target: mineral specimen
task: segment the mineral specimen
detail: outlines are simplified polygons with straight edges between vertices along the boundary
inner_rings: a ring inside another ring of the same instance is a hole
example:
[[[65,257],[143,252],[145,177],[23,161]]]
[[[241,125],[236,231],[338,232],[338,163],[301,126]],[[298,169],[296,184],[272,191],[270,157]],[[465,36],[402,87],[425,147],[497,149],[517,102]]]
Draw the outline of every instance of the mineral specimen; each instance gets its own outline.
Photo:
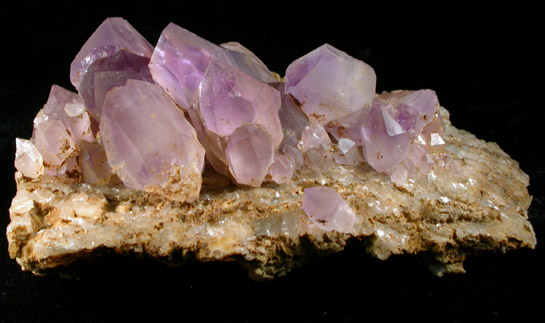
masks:
[[[172,23],[163,30],[154,49],[125,19],[108,17],[85,44],[72,63],[70,75],[78,94],[54,85],[47,103],[36,115],[32,140],[16,138],[15,176],[18,190],[10,209],[11,222],[7,230],[10,255],[25,269],[40,275],[104,251],[127,255],[144,255],[171,264],[193,261],[237,260],[248,269],[251,277],[263,279],[280,276],[316,257],[342,250],[349,239],[362,242],[371,254],[383,260],[394,254],[418,254],[435,274],[464,272],[462,264],[467,255],[535,246],[536,240],[527,212],[531,199],[527,190],[529,180],[514,161],[495,144],[484,142],[450,124],[448,111],[441,106],[433,90],[375,92],[376,77],[372,67],[327,44],[290,63],[284,79],[271,72],[252,52],[234,41],[217,46]]]

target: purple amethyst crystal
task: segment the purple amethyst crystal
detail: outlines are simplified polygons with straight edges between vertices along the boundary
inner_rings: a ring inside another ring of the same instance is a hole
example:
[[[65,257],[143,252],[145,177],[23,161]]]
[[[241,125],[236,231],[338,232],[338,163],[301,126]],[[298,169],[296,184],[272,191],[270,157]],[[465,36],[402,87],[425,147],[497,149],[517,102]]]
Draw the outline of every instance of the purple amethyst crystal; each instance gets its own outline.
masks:
[[[318,123],[324,125],[333,120],[361,109],[366,105],[370,104],[375,94],[376,78],[374,70],[368,65],[327,44],[325,44],[290,64],[286,72],[286,93],[290,94],[300,102],[303,110],[307,115],[312,123]]]
[[[16,145],[15,166],[17,170],[27,177],[36,178],[43,174],[44,174],[44,170],[43,159],[40,153],[33,143],[29,140],[24,139],[16,138]]]
[[[243,184],[255,187],[259,187],[264,180],[273,161],[274,153],[274,148],[272,140],[267,131],[266,131],[258,125],[252,124],[250,125],[244,125],[236,129],[231,136],[225,152],[229,163],[229,170],[237,183]]]
[[[313,223],[321,229],[327,231],[351,232],[357,216],[349,205],[334,188],[326,187],[319,187],[310,187],[305,189],[302,202],[302,207],[304,211]]]
[[[87,72],[83,77],[79,85],[78,90],[88,111],[96,120],[100,120],[100,116],[105,95],[112,87],[124,85],[127,79],[135,79],[149,82],[153,82],[151,74],[148,68],[149,58],[133,54],[123,49],[114,54],[97,60],[88,68]]]
[[[218,46],[209,42],[202,38],[171,22],[162,32],[156,47],[151,58],[149,68],[156,83],[162,86],[177,104],[184,109],[189,109],[194,103],[197,98],[197,93],[202,79],[211,61],[226,59],[224,50]]]
[[[90,37],[73,60],[70,70],[70,79],[73,85],[78,88],[79,84],[90,65],[97,60],[117,53],[119,50],[124,49],[134,54],[146,57],[150,57],[153,51],[153,46],[133,27],[125,19],[114,17],[116,18],[107,18]]]
[[[139,80],[127,80],[126,85],[110,90],[105,99],[100,124],[100,129],[108,162],[125,186],[159,193],[171,199],[190,202],[198,197],[202,180],[201,175],[204,159],[204,150],[198,140],[194,129],[185,118],[183,113],[166,94],[160,86]]]
[[[401,91],[383,94],[374,100],[371,111],[361,129],[365,158],[368,163],[376,170],[380,172],[391,173],[403,162],[410,162],[409,168],[416,168],[422,170],[428,169],[427,165],[421,163],[422,158],[429,152],[440,151],[444,142],[442,138],[442,127],[438,114],[439,103],[434,91],[429,90],[411,91]],[[398,180],[407,176],[400,176],[398,171]],[[407,169],[401,172],[406,173]]]
[[[438,112],[439,105],[435,92],[431,90],[383,92],[380,96],[375,93],[376,75],[370,66],[327,44],[321,46],[290,64],[286,71],[285,81],[272,71],[252,52],[237,42],[215,45],[171,22],[162,32],[155,49],[123,18],[107,18],[82,47],[71,66],[70,76],[80,95],[54,85],[46,104],[36,117],[31,140],[17,139],[16,168],[27,177],[37,177],[43,174],[59,177],[68,182],[81,181],[94,185],[115,185],[121,182],[128,187],[158,193],[170,199],[191,202],[199,196],[205,157],[210,167],[240,184],[258,187],[264,182],[287,183],[295,176],[303,176],[308,168],[314,174],[324,174],[333,167],[356,167],[366,162],[377,171],[388,174],[396,182],[401,183],[413,174],[430,172],[444,147],[443,128]],[[304,206],[311,219],[324,230],[345,230],[350,224],[351,212],[338,193],[325,188],[307,188]],[[329,201],[334,209],[312,210],[310,204],[321,198]]]

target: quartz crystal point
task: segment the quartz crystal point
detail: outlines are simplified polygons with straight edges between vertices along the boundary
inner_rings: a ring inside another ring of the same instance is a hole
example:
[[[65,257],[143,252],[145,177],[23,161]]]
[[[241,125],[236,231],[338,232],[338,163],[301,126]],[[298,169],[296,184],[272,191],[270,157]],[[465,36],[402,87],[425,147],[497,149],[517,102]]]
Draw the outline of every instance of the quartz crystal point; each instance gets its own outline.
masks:
[[[286,86],[285,90],[299,101],[303,110],[307,115],[312,123],[317,123],[324,125],[333,120],[361,109],[366,105],[370,104],[375,95],[376,77],[374,70],[368,65],[329,45],[325,44],[306,55],[296,60],[288,66],[286,73]]]
[[[328,187],[310,187],[305,189],[302,201],[302,208],[316,226],[326,231],[351,232],[356,219],[356,215],[348,204],[335,189]]]
[[[45,165],[52,167],[59,167],[75,152],[76,148],[74,141],[68,132],[61,120],[49,119],[41,122],[35,126],[32,141],[42,156]]]
[[[233,66],[245,73],[265,83],[277,82],[278,80],[270,71],[262,61],[252,52],[237,42],[230,42],[219,45],[227,50],[226,52]]]
[[[290,94],[285,94],[285,83],[283,82],[272,84],[281,94],[281,105],[278,113],[283,132],[283,139],[281,145],[281,150],[285,145],[290,145],[296,147],[298,142],[305,127],[309,125],[309,122],[307,116],[295,102]]]
[[[153,82],[151,74],[148,68],[149,58],[133,54],[123,49],[114,54],[97,60],[91,64],[79,85],[78,90],[88,111],[96,120],[100,120],[100,116],[105,95],[111,88],[124,85],[127,79],[135,79],[149,82]]]
[[[40,153],[35,146],[30,140],[16,138],[16,145],[15,166],[17,170],[27,177],[36,178],[44,174],[44,170],[43,159]]]
[[[111,168],[108,163],[107,157],[103,147],[96,143],[82,142],[79,147],[79,156],[78,160],[81,167],[82,178],[85,183],[96,185],[105,185],[109,184],[112,176]]]
[[[179,106],[186,110],[196,103],[199,87],[209,65],[214,62],[236,69],[262,82],[277,82],[278,80],[259,59],[250,51],[239,43],[231,42],[218,46],[171,22],[162,32],[150,62],[149,68],[156,83],[162,86]]]
[[[242,72],[228,65],[222,65],[212,62],[204,75],[200,86],[198,106],[196,111],[189,111],[192,120],[207,151],[207,159],[220,174],[226,172],[223,165],[227,165],[233,178],[239,183],[253,186],[260,185],[268,171],[273,158],[272,154],[266,154],[266,158],[258,157],[259,162],[253,164],[252,176],[240,175],[243,174],[238,161],[247,160],[238,155],[238,148],[241,144],[239,139],[233,139],[234,133],[239,129],[248,125],[258,126],[258,130],[251,130],[260,138],[256,138],[266,151],[277,149],[282,141],[283,134],[278,112],[280,105],[280,93],[273,88]],[[253,145],[243,146],[253,150],[246,152],[250,155],[257,154],[253,149]],[[245,130],[241,130],[240,135],[248,133],[248,129],[255,129],[251,127]]]
[[[100,129],[108,162],[125,186],[162,194],[170,199],[191,202],[199,196],[204,158],[204,149],[198,141],[194,129],[160,86],[140,80],[127,80],[126,85],[112,89],[106,96],[101,117]]]
[[[229,163],[229,170],[237,183],[243,184],[255,187],[259,187],[262,183],[273,161],[274,154],[274,148],[272,140],[268,132],[258,125],[252,124],[238,127],[231,136],[225,152]]]
[[[390,173],[403,162],[410,161],[414,162],[419,159],[418,155],[425,155],[429,152],[440,152],[444,142],[441,137],[442,131],[442,126],[437,115],[439,107],[438,101],[434,91],[429,90],[412,91],[402,91],[391,93],[386,93],[374,99],[371,111],[361,128],[365,159],[376,171]],[[424,170],[429,167],[416,162],[417,169]],[[423,146],[417,149],[415,145]]]
[[[275,147],[279,147],[283,134],[278,112],[280,105],[280,95],[278,91],[267,85],[233,68],[213,63],[208,69],[203,79],[201,86],[199,104],[199,110],[206,128],[220,137],[228,137],[239,127],[246,124],[259,124],[270,136]]]
[[[83,140],[90,141],[94,140],[93,134],[91,128],[91,121],[81,98],[76,94],[57,85],[53,85],[50,92],[47,102],[44,108],[34,120],[34,125],[35,127],[41,122],[45,120],[60,120],[64,125],[66,129],[75,143],[79,143]]]
[[[177,104],[184,109],[188,109],[194,104],[201,81],[211,61],[216,60],[226,60],[225,51],[217,45],[213,44],[181,27],[171,22],[162,32],[156,47],[151,58],[149,68],[156,83],[162,86]]]
[[[97,29],[86,42],[74,59],[70,68],[70,78],[73,85],[79,89],[79,84],[90,65],[97,60],[115,54],[121,49],[125,49],[134,54],[146,57],[151,57],[153,50],[153,46],[133,27],[125,20],[121,18],[116,17],[112,18],[107,18]]]

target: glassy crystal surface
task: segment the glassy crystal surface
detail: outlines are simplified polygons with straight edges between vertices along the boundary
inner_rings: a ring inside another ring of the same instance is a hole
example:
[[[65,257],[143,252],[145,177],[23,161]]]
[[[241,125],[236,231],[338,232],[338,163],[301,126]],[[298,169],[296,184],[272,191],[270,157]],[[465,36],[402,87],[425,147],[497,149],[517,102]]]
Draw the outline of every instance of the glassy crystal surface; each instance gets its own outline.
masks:
[[[303,110],[307,115],[312,123],[317,123],[324,125],[343,116],[361,109],[366,105],[370,104],[375,94],[376,78],[374,70],[368,65],[329,45],[325,44],[306,55],[296,60],[288,66],[286,73],[286,86],[285,90],[299,101]]]
[[[87,70],[93,62],[101,58],[115,54],[121,49],[125,49],[133,54],[148,57],[152,56],[153,47],[129,22],[122,18],[116,17],[112,18],[108,18],[100,25],[83,46],[72,62],[70,69],[70,79],[73,85],[78,88],[79,84]]]
[[[251,123],[259,125],[268,132],[276,148],[282,140],[283,134],[281,125],[278,115],[278,111],[280,107],[280,95],[278,91],[267,85],[235,69],[214,63],[210,65],[202,81],[199,102],[199,110],[206,128],[221,137],[229,136],[240,126]]]
[[[91,64],[78,87],[78,91],[82,98],[87,110],[96,120],[100,120],[100,116],[105,95],[111,88],[124,85],[127,79],[135,79],[149,82],[153,82],[151,74],[148,68],[149,58],[133,54],[123,48],[115,54],[97,60]]]
[[[232,65],[243,72],[265,83],[277,82],[278,80],[270,71],[262,61],[252,52],[237,42],[230,42],[219,45],[226,49],[226,53]]]
[[[44,174],[44,170],[43,159],[40,153],[33,143],[29,140],[24,139],[16,138],[16,144],[15,165],[16,169],[20,172],[27,177],[36,178],[43,174]]]
[[[106,185],[109,183],[112,176],[111,168],[108,162],[106,154],[103,147],[96,143],[82,142],[79,147],[79,155],[78,160],[81,167],[82,177],[83,182],[95,185]]]
[[[91,122],[81,98],[76,94],[57,85],[52,85],[50,93],[47,102],[43,109],[34,120],[34,125],[35,127],[41,122],[45,120],[58,120],[62,122],[75,143],[77,143],[83,140],[90,141],[94,140],[91,128]]]
[[[311,187],[305,188],[302,203],[302,207],[304,211],[314,224],[323,230],[328,231],[348,232],[352,231],[356,216],[352,209],[349,205],[335,189],[323,186]]]
[[[124,86],[114,88],[107,94],[104,103],[100,125],[100,129],[108,163],[127,187],[160,193],[170,198],[182,201],[192,201],[197,198],[200,190],[204,158],[204,149],[198,141],[195,131],[182,112],[158,85],[138,80],[128,80]]]
[[[53,167],[59,167],[64,163],[66,159],[74,153],[76,149],[75,143],[61,120],[49,119],[41,122],[35,126],[32,141],[42,156],[45,165]]]
[[[383,94],[374,99],[371,111],[361,129],[365,159],[373,168],[380,172],[390,173],[397,169],[396,179],[406,178],[407,169],[417,168],[425,172],[430,169],[430,159],[429,153],[440,152],[444,143],[442,136],[442,126],[438,114],[439,104],[434,91],[428,90],[418,91],[400,91]],[[400,167],[401,162],[406,163]],[[398,168],[404,167],[405,171]]]
[[[156,83],[162,86],[177,104],[184,109],[188,109],[192,106],[196,99],[200,83],[210,63],[214,60],[226,60],[225,51],[217,45],[213,44],[202,38],[175,24],[171,23],[162,31],[156,47],[151,58],[149,68]]]
[[[250,125],[244,125],[236,129],[231,136],[225,152],[229,163],[229,168],[230,172],[235,179],[237,183],[243,184],[255,187],[259,187],[265,178],[273,161],[274,153],[274,145],[271,136],[259,125],[252,124]]]

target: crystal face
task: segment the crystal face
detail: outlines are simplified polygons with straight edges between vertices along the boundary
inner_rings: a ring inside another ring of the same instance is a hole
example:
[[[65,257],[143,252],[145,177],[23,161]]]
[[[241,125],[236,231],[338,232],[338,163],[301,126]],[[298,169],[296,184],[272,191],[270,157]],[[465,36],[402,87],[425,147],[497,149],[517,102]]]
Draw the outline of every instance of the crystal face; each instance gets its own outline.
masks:
[[[126,20],[117,17],[106,19],[91,36],[83,46],[72,62],[70,69],[70,80],[77,89],[82,78],[92,63],[99,59],[116,54],[120,49],[125,49],[134,54],[146,57],[150,57],[153,51],[153,46],[133,27],[126,21]]]
[[[185,201],[193,201],[198,197],[204,160],[204,149],[198,141],[195,131],[163,89],[158,85],[138,80],[128,80],[124,86],[114,88],[106,95],[101,118],[100,129],[108,163],[121,180],[125,186],[148,191],[158,191],[174,199]]]
[[[191,202],[198,198],[205,165],[240,185],[259,187],[268,182],[284,185],[308,172],[322,176],[335,167],[359,167],[365,163],[376,171],[387,175],[401,186],[411,177],[426,176],[441,159],[445,144],[437,97],[434,90],[375,92],[376,76],[372,67],[326,43],[290,64],[283,79],[273,72],[251,51],[236,41],[216,45],[171,22],[162,32],[155,48],[123,18],[108,18],[95,31],[76,56],[71,66],[70,76],[78,94],[54,85],[46,104],[35,118],[31,141],[17,140],[16,168],[27,177],[56,176],[71,183],[79,181],[94,185],[120,185],[161,195],[172,200]],[[342,225],[349,225],[348,214],[335,194],[328,193],[345,215],[336,222],[333,209],[328,215],[315,213],[315,219],[328,218],[331,224],[316,222],[321,229],[343,231]],[[326,197],[326,188],[315,191],[309,188],[307,207],[314,195]]]
[[[288,66],[286,73],[286,92],[292,95],[301,103],[301,107],[311,121],[324,125],[333,120],[360,109],[366,105],[370,104],[375,94],[376,78],[374,70],[368,65],[327,44],[325,44],[306,55],[296,60]]]
[[[124,85],[127,79],[135,79],[153,82],[151,74],[148,68],[149,58],[133,54],[123,49],[114,54],[97,60],[91,64],[78,87],[78,90],[88,111],[96,120],[100,120],[100,116],[105,95],[108,91],[114,87]]]
[[[305,189],[302,202],[302,208],[312,221],[315,224],[322,229],[328,231],[350,232],[351,229],[355,222],[356,215],[348,204],[335,189],[328,187],[310,187]]]

